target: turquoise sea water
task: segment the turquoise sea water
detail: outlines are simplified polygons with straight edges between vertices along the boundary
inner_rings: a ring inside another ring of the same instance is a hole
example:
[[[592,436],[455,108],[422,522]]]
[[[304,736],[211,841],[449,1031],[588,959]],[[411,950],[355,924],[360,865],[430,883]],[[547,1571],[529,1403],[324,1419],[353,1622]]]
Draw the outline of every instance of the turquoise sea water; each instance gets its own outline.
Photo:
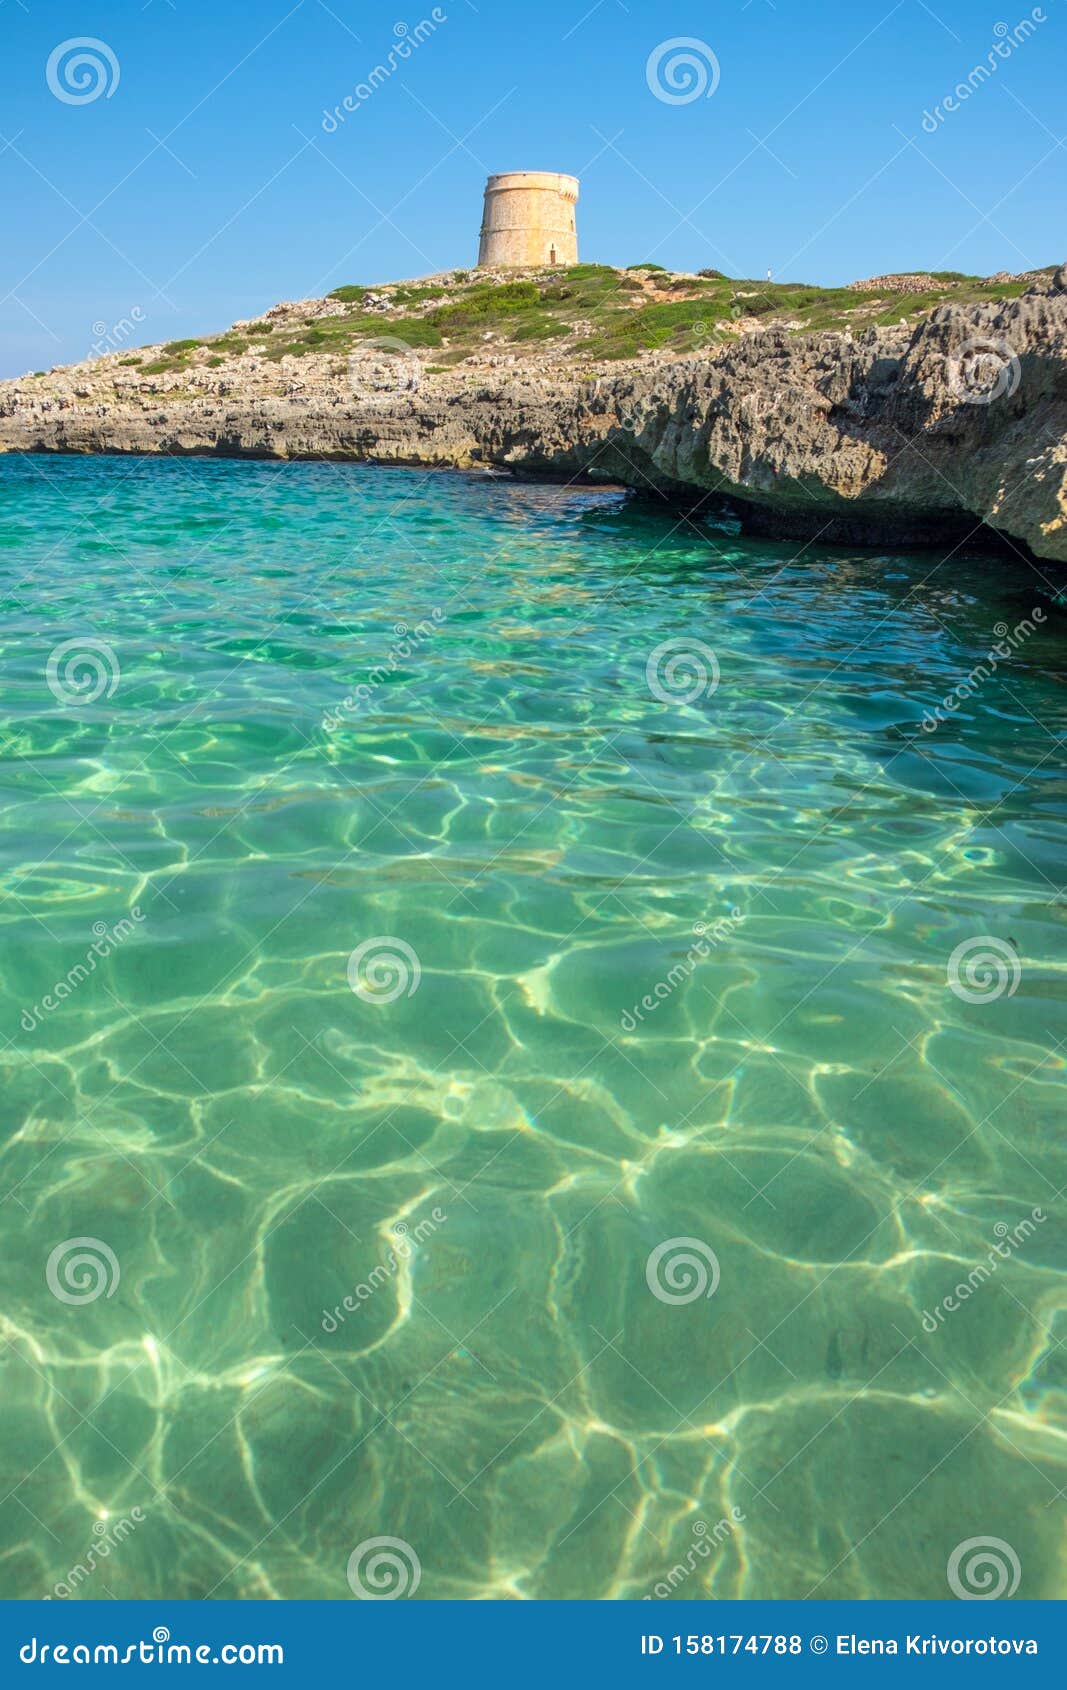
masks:
[[[602,492],[352,466],[8,458],[0,462],[3,717],[0,996],[3,1077],[0,1596],[347,1598],[380,1586],[439,1597],[942,1597],[974,1572],[969,1540],[989,1537],[1004,1594],[1063,1596],[1067,1418],[1064,1083],[1064,623],[1041,572],[1014,558],[856,553],[752,541]],[[989,648],[1027,620],[1007,658],[988,671]]]

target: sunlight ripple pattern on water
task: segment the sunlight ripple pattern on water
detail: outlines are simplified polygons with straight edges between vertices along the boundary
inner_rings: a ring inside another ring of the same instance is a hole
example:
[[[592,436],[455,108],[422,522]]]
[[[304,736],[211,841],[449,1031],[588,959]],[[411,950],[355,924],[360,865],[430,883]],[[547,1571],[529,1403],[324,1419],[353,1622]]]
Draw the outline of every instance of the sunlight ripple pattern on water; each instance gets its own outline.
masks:
[[[1019,1561],[1019,1597],[1062,1595],[1062,1488],[1067,1481],[1067,1280],[1064,1276],[1064,623],[1051,577],[1012,557],[884,555],[759,542],[601,492],[354,466],[10,458],[0,463],[3,714],[0,1001],[4,1090],[2,1595],[356,1598],[377,1573],[413,1597],[944,1597],[969,1539],[999,1538]],[[996,673],[972,678],[998,634],[1031,623]],[[933,732],[922,721],[970,675],[973,682]]]

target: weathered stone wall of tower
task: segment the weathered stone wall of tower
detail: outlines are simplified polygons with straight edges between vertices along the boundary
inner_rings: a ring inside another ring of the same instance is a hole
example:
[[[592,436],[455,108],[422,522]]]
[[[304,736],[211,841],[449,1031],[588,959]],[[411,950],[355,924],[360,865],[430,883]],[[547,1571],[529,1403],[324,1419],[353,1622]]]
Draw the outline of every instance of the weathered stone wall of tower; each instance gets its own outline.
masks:
[[[553,264],[568,266],[578,263],[575,208],[580,190],[577,177],[547,172],[515,172],[490,176],[487,183],[479,255],[479,266],[536,267]]]

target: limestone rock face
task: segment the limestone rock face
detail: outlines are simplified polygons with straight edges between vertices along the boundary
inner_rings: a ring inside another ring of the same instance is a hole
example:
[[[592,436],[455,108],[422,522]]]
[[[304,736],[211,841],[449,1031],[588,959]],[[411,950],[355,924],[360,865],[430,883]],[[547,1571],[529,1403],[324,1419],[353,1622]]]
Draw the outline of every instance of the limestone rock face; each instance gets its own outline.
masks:
[[[120,367],[118,357],[101,358],[40,379],[0,383],[0,450],[214,454],[284,458],[339,457],[400,464],[507,466],[529,474],[597,477],[676,496],[716,495],[731,500],[751,529],[796,538],[884,545],[959,542],[987,528],[1043,557],[1067,562],[1067,267],[1019,298],[997,304],[939,307],[916,327],[848,334],[794,335],[779,329],[745,335],[726,347],[683,359],[657,354],[577,373],[563,355],[547,365],[499,355],[499,348],[436,375],[401,362],[395,375],[364,382],[313,356],[273,363],[249,353],[216,369],[196,368],[175,378]]]

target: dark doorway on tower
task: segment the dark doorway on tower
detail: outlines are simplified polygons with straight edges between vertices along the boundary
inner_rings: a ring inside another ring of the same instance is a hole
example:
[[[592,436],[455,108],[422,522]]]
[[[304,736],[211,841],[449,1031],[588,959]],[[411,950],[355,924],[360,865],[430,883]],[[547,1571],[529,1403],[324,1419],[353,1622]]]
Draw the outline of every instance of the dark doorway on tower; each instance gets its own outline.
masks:
[[[557,262],[556,248],[553,244],[550,249],[550,263],[553,267]]]

